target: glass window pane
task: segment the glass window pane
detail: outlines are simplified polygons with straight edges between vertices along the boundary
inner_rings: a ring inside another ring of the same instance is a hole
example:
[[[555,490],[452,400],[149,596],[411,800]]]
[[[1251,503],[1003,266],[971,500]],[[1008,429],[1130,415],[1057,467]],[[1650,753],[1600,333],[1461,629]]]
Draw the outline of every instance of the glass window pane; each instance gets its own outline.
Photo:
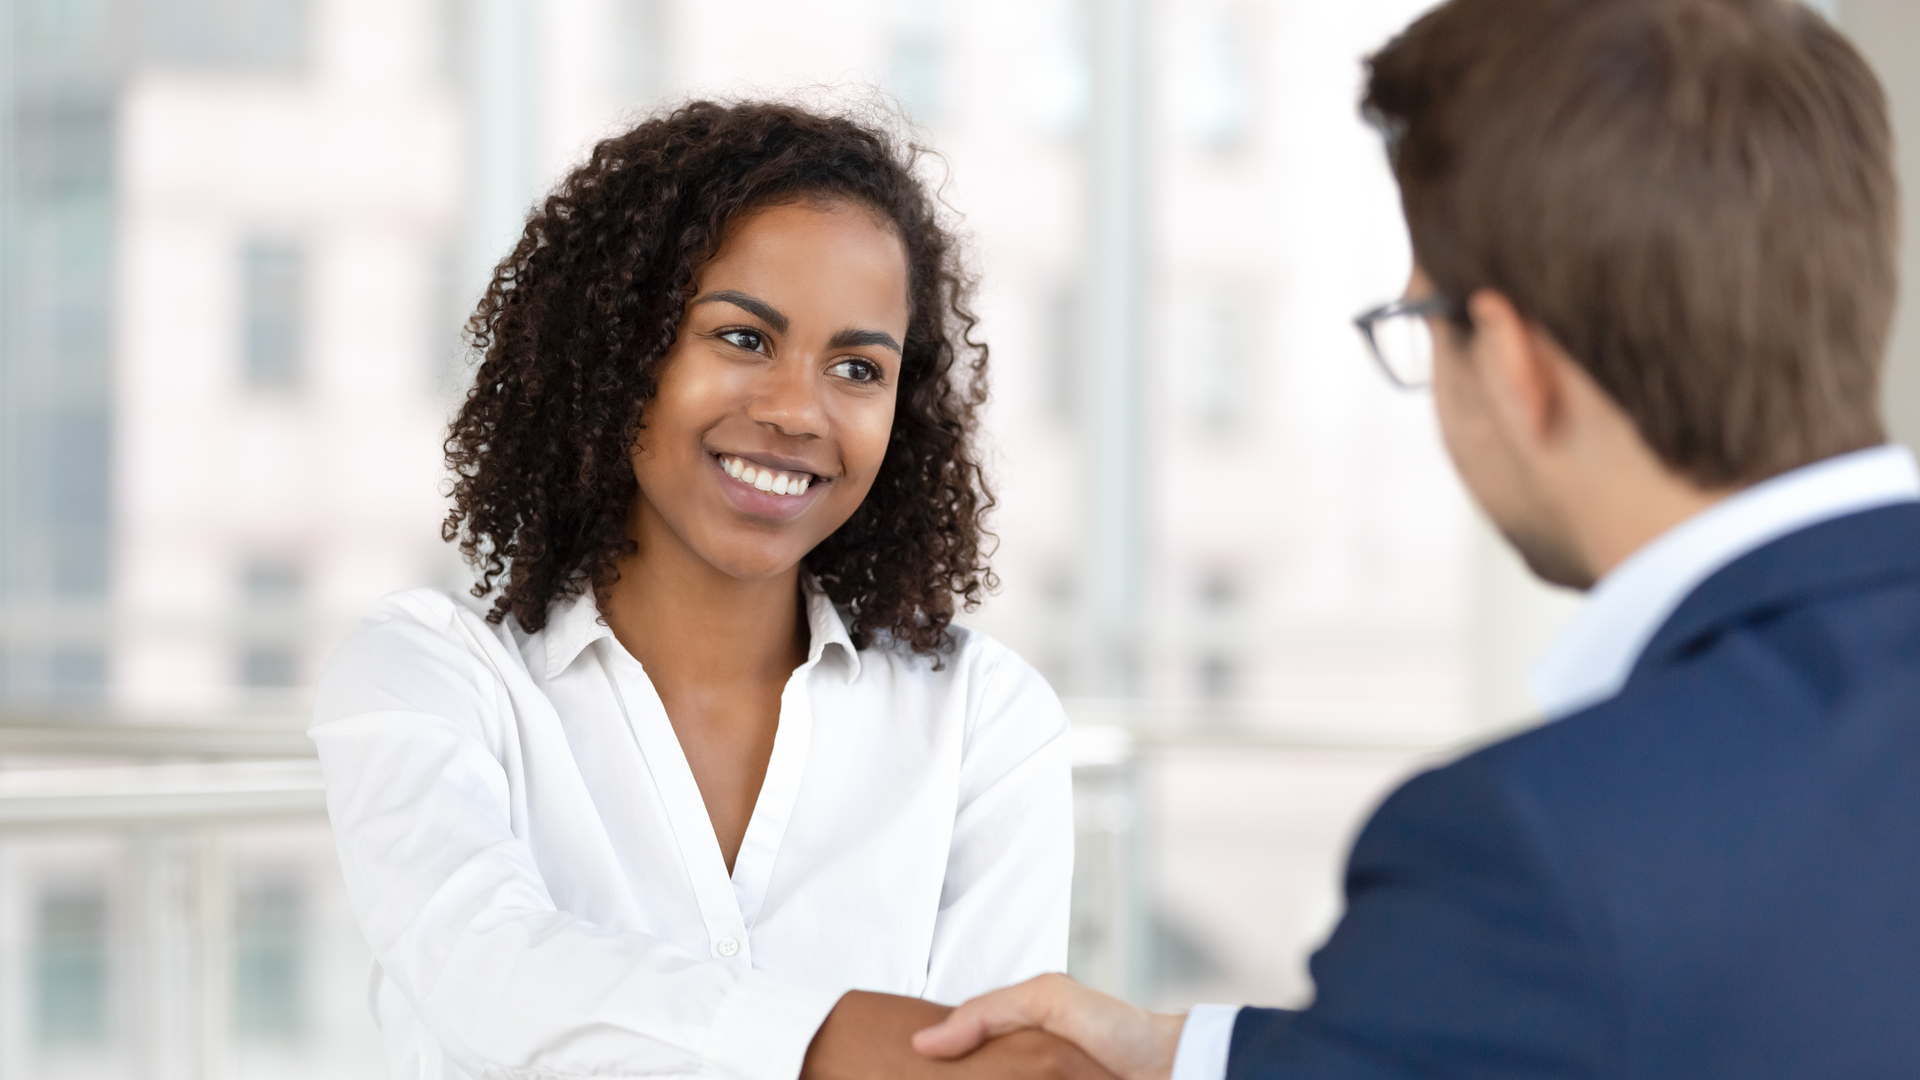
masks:
[[[298,1038],[305,1029],[303,982],[305,964],[302,945],[304,897],[298,881],[285,877],[268,877],[242,882],[236,895],[235,922],[234,1021],[237,1036],[251,1040],[288,1040]]]
[[[96,1046],[106,1043],[109,1034],[107,928],[107,907],[104,892],[97,887],[67,887],[43,893],[39,902],[34,978],[35,1021],[38,1038],[43,1045]]]
[[[147,57],[156,64],[172,67],[257,70],[284,70],[296,68],[304,61],[307,46],[308,4],[302,0],[147,0],[144,7]]]
[[[298,654],[288,646],[250,646],[243,651],[241,659],[241,682],[243,686],[257,688],[281,688],[299,685],[300,664]]]
[[[244,352],[247,383],[258,388],[287,389],[297,386],[301,379],[305,325],[304,297],[306,273],[305,253],[295,244],[278,241],[256,241],[248,245],[243,256],[244,307]]]

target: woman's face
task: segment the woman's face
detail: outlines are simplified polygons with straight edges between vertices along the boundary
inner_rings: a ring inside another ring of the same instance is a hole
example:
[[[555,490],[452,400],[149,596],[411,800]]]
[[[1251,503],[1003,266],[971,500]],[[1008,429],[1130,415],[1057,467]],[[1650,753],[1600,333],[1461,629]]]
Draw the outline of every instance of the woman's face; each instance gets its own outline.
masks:
[[[733,223],[716,254],[696,271],[695,288],[674,344],[657,368],[657,395],[646,405],[632,463],[640,490],[630,527],[645,559],[652,544],[676,542],[728,576],[756,580],[785,573],[854,514],[877,474],[889,442],[909,313],[907,255],[895,231],[864,207],[841,202],[807,202],[763,208]]]

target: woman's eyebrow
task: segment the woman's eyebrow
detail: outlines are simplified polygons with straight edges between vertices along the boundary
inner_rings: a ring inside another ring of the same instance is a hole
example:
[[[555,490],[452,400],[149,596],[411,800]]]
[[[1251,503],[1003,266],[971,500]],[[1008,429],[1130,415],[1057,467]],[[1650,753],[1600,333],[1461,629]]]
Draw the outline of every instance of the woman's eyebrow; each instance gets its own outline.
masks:
[[[712,302],[725,302],[744,310],[765,322],[777,332],[784,334],[789,330],[789,319],[773,306],[758,298],[735,290],[721,290],[697,298],[691,302],[690,307]]]
[[[837,333],[828,343],[828,348],[833,349],[876,345],[887,348],[899,355],[903,353],[902,347],[891,334],[882,331],[846,329]]]

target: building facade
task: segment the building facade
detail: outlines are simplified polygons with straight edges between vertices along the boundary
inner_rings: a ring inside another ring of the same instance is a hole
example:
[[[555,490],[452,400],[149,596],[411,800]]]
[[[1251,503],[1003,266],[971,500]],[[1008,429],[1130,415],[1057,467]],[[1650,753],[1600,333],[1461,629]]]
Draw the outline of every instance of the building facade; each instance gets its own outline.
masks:
[[[1425,399],[1396,392],[1371,369],[1349,317],[1398,293],[1410,266],[1378,140],[1355,117],[1360,57],[1423,7],[1425,0],[977,0],[692,3],[688,0],[3,0],[0,231],[0,713],[43,722],[296,724],[328,650],[379,594],[426,583],[461,589],[464,571],[440,539],[443,425],[470,369],[457,329],[534,200],[603,137],[685,96],[781,95],[838,107],[898,109],[971,244],[994,371],[989,424],[1001,592],[971,618],[1047,672],[1082,719],[1180,737],[1287,737],[1429,747],[1519,715],[1512,669],[1556,616],[1480,531],[1441,453]],[[360,995],[367,956],[346,915],[323,822],[211,831],[0,836],[0,1075],[358,1076],[379,1065]],[[1331,864],[1346,828],[1405,756],[1337,763],[1331,783],[1196,757],[1155,783],[1182,806],[1164,853],[1182,881],[1146,885],[1148,932],[1173,942],[1160,983],[1275,999],[1304,992],[1299,957],[1336,911]],[[1217,899],[1232,852],[1206,846],[1207,821],[1255,819],[1275,782],[1312,793],[1286,811],[1326,817],[1298,861],[1259,883],[1298,913],[1278,939]],[[154,896],[191,897],[192,924],[149,920]]]

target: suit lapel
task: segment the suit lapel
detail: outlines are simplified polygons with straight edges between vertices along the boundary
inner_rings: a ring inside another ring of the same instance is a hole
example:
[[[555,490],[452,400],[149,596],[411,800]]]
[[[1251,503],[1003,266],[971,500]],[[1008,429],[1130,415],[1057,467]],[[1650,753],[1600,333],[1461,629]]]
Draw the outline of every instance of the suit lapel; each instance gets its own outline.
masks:
[[[1629,688],[1701,646],[1729,626],[1824,595],[1855,590],[1887,581],[1920,576],[1920,503],[1903,503],[1844,516],[1789,534],[1739,558],[1707,579],[1688,595],[1645,647],[1626,684]]]

